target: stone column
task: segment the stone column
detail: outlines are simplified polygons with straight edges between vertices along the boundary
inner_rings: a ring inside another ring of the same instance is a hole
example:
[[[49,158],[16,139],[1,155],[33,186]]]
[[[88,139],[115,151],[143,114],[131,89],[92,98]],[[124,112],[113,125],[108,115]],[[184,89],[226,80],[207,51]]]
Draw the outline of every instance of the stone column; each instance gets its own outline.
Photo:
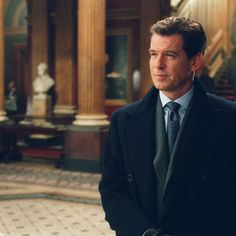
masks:
[[[32,99],[33,90],[32,85],[33,80],[36,78],[37,74],[37,67],[39,63],[43,62],[47,64],[48,64],[48,49],[49,51],[48,44],[48,5],[47,0],[31,0],[30,2],[31,14],[31,30],[30,34],[31,34],[30,38],[31,58],[31,74],[29,77],[29,99]]]
[[[56,51],[55,70],[56,86],[55,84],[56,96],[56,104],[54,108],[54,113],[59,114],[72,114],[76,113],[75,101],[75,80],[74,82],[75,75],[74,71],[75,67],[74,62],[75,49],[74,42],[74,16],[73,18],[74,1],[70,0],[61,0],[57,2],[56,17]]]
[[[53,47],[49,48],[49,29],[51,29],[49,23],[49,0],[30,0],[28,5],[30,20],[29,34],[30,36],[29,44],[31,61],[30,59],[31,66],[30,73],[28,84],[27,110],[26,114],[39,118],[40,117],[40,122],[44,122],[43,117],[51,115],[52,109],[52,96],[38,97],[33,89],[33,85],[34,81],[38,75],[38,68],[39,64],[45,63],[47,68],[43,69],[45,67],[41,65],[41,70],[51,75],[51,70],[50,52],[53,52]],[[35,119],[37,122],[39,119]]]
[[[150,35],[149,30],[151,25],[157,21],[161,19],[161,12],[160,8],[161,8],[160,0],[141,0],[141,32],[140,39],[141,45],[140,57],[141,61],[140,65],[141,77],[140,90],[139,97],[142,98],[151,87],[153,85],[152,82],[149,69],[149,55],[148,51],[150,46]]]
[[[72,123],[75,125],[88,126],[103,126],[109,124],[107,117],[104,112],[104,106],[105,100],[104,95],[105,61],[105,0],[78,0],[78,108],[78,112],[76,116],[76,120]]]
[[[6,113],[4,109],[4,1],[2,0],[0,0],[0,121],[4,121],[8,119],[6,116]]]
[[[48,64],[48,29],[47,0],[31,0],[33,1],[32,6],[32,22],[31,20],[32,28],[32,79],[36,78],[37,74],[37,65],[42,62]]]

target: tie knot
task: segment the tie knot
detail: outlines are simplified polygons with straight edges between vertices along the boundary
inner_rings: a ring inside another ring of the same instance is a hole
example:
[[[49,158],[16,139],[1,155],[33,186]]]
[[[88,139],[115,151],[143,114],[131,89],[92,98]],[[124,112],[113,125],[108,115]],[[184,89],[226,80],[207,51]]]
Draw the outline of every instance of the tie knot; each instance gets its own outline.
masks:
[[[170,110],[170,111],[175,113],[178,112],[179,108],[180,108],[180,104],[179,104],[175,102],[171,101],[172,102],[168,102],[166,105]]]

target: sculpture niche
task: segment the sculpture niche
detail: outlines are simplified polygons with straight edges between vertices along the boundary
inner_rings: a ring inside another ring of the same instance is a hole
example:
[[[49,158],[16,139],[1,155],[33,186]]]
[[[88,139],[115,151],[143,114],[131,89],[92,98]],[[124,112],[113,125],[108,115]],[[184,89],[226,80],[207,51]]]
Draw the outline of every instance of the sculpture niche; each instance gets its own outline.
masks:
[[[42,117],[46,116],[51,115],[52,111],[52,102],[51,98],[48,94],[48,91],[51,89],[55,82],[54,81],[48,74],[47,69],[47,65],[44,63],[40,63],[37,68],[38,75],[36,78],[33,82],[33,87],[34,91],[32,109],[32,115],[35,116]]]

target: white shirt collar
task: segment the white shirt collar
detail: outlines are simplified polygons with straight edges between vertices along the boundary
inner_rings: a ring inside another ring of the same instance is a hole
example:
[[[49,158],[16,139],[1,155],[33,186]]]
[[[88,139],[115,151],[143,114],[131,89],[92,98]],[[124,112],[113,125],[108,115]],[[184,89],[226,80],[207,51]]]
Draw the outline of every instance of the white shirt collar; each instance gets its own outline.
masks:
[[[177,99],[173,101],[181,105],[181,109],[187,109],[188,106],[190,102],[193,95],[193,86],[189,91]],[[169,102],[173,100],[169,99],[166,95],[164,95],[162,91],[159,91],[159,95],[161,100],[162,107],[163,107]]]

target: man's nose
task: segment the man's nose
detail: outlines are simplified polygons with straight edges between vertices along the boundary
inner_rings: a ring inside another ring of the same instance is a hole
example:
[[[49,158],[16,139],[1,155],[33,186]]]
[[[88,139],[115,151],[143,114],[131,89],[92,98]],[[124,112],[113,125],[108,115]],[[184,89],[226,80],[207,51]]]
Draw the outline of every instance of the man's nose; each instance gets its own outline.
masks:
[[[163,56],[162,55],[158,55],[158,57],[156,59],[156,67],[160,69],[164,68],[165,66],[165,61]]]

